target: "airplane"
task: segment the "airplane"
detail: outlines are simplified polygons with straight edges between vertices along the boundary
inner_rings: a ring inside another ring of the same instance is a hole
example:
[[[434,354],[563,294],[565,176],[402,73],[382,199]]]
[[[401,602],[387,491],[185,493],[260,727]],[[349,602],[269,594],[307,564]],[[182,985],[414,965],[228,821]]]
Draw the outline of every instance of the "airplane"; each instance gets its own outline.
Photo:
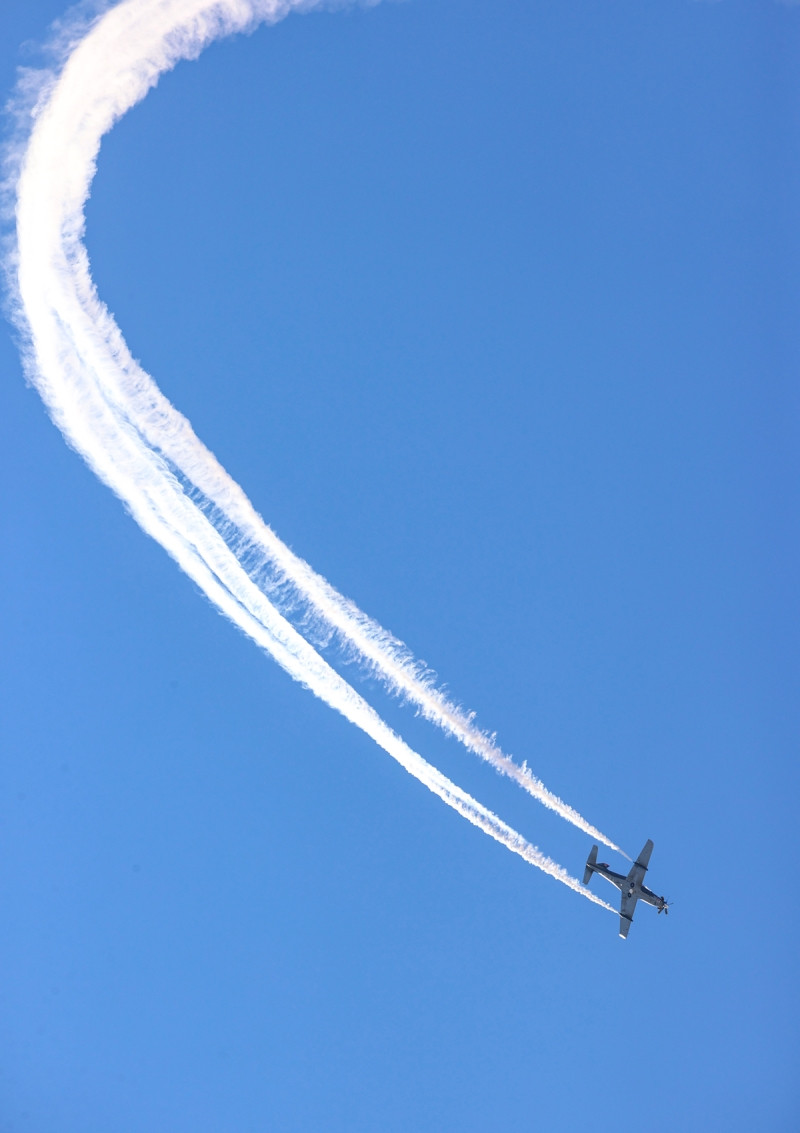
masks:
[[[659,897],[642,884],[654,845],[649,839],[626,877],[608,868],[608,863],[597,863],[598,845],[593,845],[587,860],[583,880],[583,885],[588,885],[593,873],[597,873],[604,877],[621,891],[620,924],[620,938],[627,938],[636,904],[639,899],[657,908],[659,915],[662,911],[667,915],[669,904],[663,896]]]

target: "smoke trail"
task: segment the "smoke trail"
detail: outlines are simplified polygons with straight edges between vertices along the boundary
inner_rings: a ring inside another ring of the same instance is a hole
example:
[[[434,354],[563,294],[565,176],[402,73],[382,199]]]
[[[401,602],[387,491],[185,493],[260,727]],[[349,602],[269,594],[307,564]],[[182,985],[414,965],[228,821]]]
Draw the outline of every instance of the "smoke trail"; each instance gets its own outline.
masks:
[[[67,439],[126,504],[142,527],[159,541],[218,606],[296,678],[358,726],[459,813],[535,865],[600,904],[570,876],[407,747],[295,629],[267,596],[289,608],[306,605],[312,637],[327,623],[393,687],[418,703],[425,714],[507,772],[515,774],[533,793],[610,846],[608,840],[494,747],[492,741],[472,727],[471,719],[450,705],[401,645],[377,627],[292,554],[260,520],[242,492],[130,356],[118,328],[96,295],[82,242],[83,212],[102,135],[180,59],[194,57],[214,38],[282,17],[293,8],[312,6],[287,0],[126,0],[94,22],[89,33],[73,47],[58,78],[43,88],[17,182],[17,246],[11,261],[17,321],[24,334],[26,369]]]
[[[413,658],[407,648],[344,598],[283,544],[255,511],[248,499],[132,358],[116,327],[95,295],[87,269],[75,281],[80,291],[84,326],[83,345],[111,399],[149,443],[163,454],[198,504],[234,550],[248,573],[283,611],[292,611],[308,636],[318,644],[328,643],[333,634],[347,653],[357,658],[391,690],[416,705],[421,714],[516,782],[538,800],[592,836],[619,851],[619,847],[543,785],[524,764],[519,766],[499,749],[493,739],[474,725],[473,716],[454,705],[434,683],[433,674]],[[208,39],[253,25],[258,19],[277,19],[295,5],[288,3],[239,3],[227,4],[159,4],[159,25],[147,18],[151,27],[171,28],[157,40],[161,58],[148,57],[156,66],[135,78],[139,85],[123,81],[112,104],[100,106],[100,119],[95,124],[90,168],[100,137],[126,109],[140,99],[161,73],[181,57],[198,54]],[[121,74],[120,44],[113,31],[103,47],[114,50],[115,70]],[[176,9],[185,22],[174,44],[164,41],[174,34]],[[139,67],[143,61],[138,39],[133,42]],[[127,35],[134,25],[127,19],[120,26]],[[102,322],[106,333],[98,338],[96,330]],[[107,81],[109,73],[105,70],[96,78]],[[74,52],[85,66],[83,50]]]

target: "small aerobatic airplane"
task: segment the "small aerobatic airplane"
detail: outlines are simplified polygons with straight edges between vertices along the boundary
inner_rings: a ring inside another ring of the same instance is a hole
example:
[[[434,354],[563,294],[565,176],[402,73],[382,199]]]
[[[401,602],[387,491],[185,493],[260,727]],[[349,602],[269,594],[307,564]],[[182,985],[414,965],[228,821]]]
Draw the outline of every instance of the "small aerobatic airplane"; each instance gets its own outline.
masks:
[[[608,863],[597,863],[598,845],[593,846],[588,858],[582,884],[588,885],[593,873],[597,873],[604,877],[621,891],[620,922],[620,937],[627,938],[636,904],[640,899],[656,907],[659,913],[668,913],[668,903],[663,896],[659,897],[642,884],[653,848],[653,840],[648,840],[627,876],[619,874],[609,868]]]

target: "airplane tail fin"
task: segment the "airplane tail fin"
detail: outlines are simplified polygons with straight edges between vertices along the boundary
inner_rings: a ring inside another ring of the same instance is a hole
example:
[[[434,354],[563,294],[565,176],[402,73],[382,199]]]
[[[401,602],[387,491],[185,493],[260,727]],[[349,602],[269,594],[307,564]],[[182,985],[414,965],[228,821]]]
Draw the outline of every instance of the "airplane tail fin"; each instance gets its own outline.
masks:
[[[583,879],[583,884],[588,885],[597,860],[598,849],[598,845],[594,845],[591,850],[588,857]]]

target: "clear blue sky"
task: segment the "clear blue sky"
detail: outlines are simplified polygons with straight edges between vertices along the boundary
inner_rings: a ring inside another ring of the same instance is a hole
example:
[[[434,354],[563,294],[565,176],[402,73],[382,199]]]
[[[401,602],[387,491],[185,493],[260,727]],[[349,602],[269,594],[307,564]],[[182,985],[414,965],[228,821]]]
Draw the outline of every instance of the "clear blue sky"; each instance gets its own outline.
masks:
[[[97,283],[133,349],[287,543],[430,663],[501,744],[632,853],[653,837],[652,885],[676,902],[668,919],[641,907],[626,944],[613,918],[527,866],[459,819],[360,734],[291,681],[213,609],[63,442],[23,377],[10,330],[0,336],[3,513],[0,810],[0,1130],[4,1133],[392,1133],[495,1130],[798,1130],[798,491],[800,224],[800,9],[779,3],[593,0],[418,0],[303,17],[218,45],[172,74],[107,137],[88,211],[87,241]],[[367,695],[421,751],[576,874],[591,842],[367,685]],[[61,9],[57,0],[6,0],[0,12],[0,86],[8,91]]]

